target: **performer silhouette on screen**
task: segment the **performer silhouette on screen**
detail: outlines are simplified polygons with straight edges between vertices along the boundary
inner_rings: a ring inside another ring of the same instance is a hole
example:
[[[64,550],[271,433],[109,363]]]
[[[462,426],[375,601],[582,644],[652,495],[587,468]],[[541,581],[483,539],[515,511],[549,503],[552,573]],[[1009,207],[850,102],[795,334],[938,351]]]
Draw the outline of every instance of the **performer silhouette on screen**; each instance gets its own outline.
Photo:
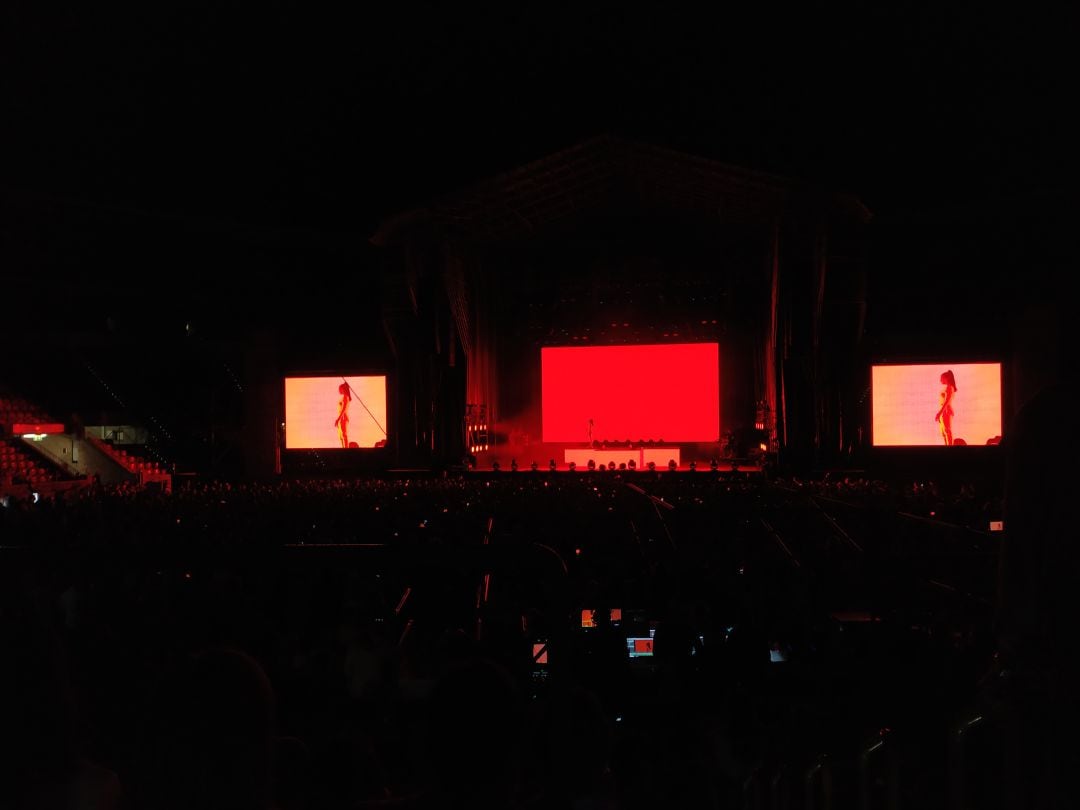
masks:
[[[351,394],[349,386],[346,381],[337,386],[341,397],[338,402],[338,415],[333,424],[337,427],[340,442],[342,448],[349,448],[347,429],[349,420],[348,407],[351,401]]]
[[[594,420],[589,417],[587,425],[587,431],[586,436],[588,444],[591,448],[595,446],[594,429]]]
[[[941,373],[940,382],[943,387],[940,393],[940,406],[935,418],[938,423],[945,445],[949,446],[953,445],[952,420],[954,413],[952,404],[957,388],[955,378],[951,369]]]

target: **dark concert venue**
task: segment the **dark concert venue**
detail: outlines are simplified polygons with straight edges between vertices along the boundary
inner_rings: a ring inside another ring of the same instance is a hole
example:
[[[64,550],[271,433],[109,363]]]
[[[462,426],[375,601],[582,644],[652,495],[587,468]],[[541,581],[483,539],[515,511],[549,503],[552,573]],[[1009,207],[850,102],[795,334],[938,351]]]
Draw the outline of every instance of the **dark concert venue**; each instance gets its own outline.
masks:
[[[258,9],[198,2],[183,10],[19,9],[0,28],[5,107],[0,211],[0,808],[15,810],[442,810],[851,810],[1080,807],[1076,529],[1075,353],[1067,349],[1065,279],[1077,268],[1067,115],[1066,25],[934,7],[781,12],[542,6],[475,10],[416,3],[330,14],[296,3]]]

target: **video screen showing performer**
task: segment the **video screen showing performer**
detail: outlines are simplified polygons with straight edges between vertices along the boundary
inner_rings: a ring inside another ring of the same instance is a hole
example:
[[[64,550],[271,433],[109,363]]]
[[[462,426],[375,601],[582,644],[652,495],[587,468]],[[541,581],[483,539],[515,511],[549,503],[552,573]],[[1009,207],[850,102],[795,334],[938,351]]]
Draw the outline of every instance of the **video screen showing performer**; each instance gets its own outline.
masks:
[[[383,447],[387,442],[386,423],[387,400],[385,375],[285,377],[285,449],[353,449]]]
[[[935,364],[897,365],[873,365],[871,385],[873,446],[937,446],[994,445],[1000,443],[1002,431],[1002,388],[1000,363],[945,363]]]

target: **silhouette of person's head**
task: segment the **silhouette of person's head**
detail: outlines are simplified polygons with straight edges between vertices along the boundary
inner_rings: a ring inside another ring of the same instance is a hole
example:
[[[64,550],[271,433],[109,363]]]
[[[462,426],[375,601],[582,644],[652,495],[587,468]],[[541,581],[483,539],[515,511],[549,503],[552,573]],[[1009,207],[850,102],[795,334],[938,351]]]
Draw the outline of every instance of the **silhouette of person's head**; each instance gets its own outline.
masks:
[[[951,387],[955,390],[959,390],[957,388],[955,377],[953,372],[951,369],[942,373],[940,377],[940,381],[942,385],[947,385]]]
[[[24,594],[4,593],[0,595],[0,646],[12,654],[6,665],[0,668],[0,714],[3,718],[0,736],[0,797],[0,804],[13,807],[31,803],[34,793],[44,787],[62,784],[69,779],[77,757],[73,724],[74,701],[68,687],[67,668],[59,640],[52,627],[44,626],[36,620],[29,602],[18,604]],[[10,591],[10,583],[4,581],[3,590]]]
[[[1061,427],[1070,424],[1080,390],[1073,378],[1050,382],[1021,407],[1002,437],[1005,452],[1004,523],[1006,529],[998,559],[999,572],[996,626],[998,661],[1010,677],[992,680],[1014,685],[1002,691],[1005,703],[1011,707],[1001,733],[1022,755],[1015,784],[1008,785],[1010,806],[1068,807],[1075,804],[1076,744],[1060,744],[1073,734],[1080,715],[1080,701],[1073,686],[1080,672],[1075,656],[1066,653],[1080,621],[1080,602],[1075,585],[1080,571],[1080,549],[1075,542],[1074,509],[1080,478],[1075,464],[1052,464],[1052,457],[1071,458],[1080,447],[1076,432]]]
[[[166,808],[228,808],[232,810],[266,810],[273,805],[271,760],[274,741],[275,701],[270,682],[260,665],[246,653],[231,648],[216,648],[199,653],[183,666],[163,696],[150,786],[151,803]]]
[[[546,713],[548,758],[552,769],[552,779],[548,789],[552,804],[559,803],[565,806],[575,802],[586,802],[604,789],[604,780],[612,756],[613,740],[613,729],[602,702],[593,691],[580,686],[573,686],[565,691],[555,694]]]
[[[436,683],[429,699],[427,750],[430,792],[436,806],[510,807],[514,801],[519,779],[523,706],[519,689],[505,668],[488,659],[478,658],[463,661],[449,668]]]

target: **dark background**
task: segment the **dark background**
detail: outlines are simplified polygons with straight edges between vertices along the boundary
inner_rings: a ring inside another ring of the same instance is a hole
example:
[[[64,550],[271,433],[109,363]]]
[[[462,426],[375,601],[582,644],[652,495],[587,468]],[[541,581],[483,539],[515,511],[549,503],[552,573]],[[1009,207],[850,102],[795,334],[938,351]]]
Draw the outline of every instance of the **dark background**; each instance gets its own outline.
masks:
[[[1026,300],[1055,300],[1061,273],[1072,271],[1072,27],[1064,12],[927,2],[881,7],[842,2],[826,9],[608,3],[445,4],[408,2],[344,8],[304,3],[191,2],[122,6],[6,4],[0,14],[0,280],[6,304],[1,333],[13,379],[30,373],[58,388],[93,383],[77,404],[159,410],[169,384],[176,414],[199,409],[243,411],[242,369],[253,354],[277,352],[288,367],[377,367],[386,361],[377,285],[385,259],[368,240],[383,218],[598,134],[616,134],[856,194],[871,211],[867,350],[879,358],[945,352],[968,357],[1005,355]],[[140,369],[146,390],[119,390],[121,370]]]
[[[391,3],[347,11],[304,3],[248,4],[191,2],[141,8],[5,4],[3,27],[4,186],[9,189],[217,222],[316,230],[348,240],[369,232],[382,215],[602,131],[647,138],[732,163],[814,180],[857,194],[878,214],[1044,189],[1060,177],[1071,115],[1070,24],[1041,9],[992,9],[977,3],[916,3],[881,9],[847,2],[816,10],[763,6],[741,10],[626,3],[477,5]]]

